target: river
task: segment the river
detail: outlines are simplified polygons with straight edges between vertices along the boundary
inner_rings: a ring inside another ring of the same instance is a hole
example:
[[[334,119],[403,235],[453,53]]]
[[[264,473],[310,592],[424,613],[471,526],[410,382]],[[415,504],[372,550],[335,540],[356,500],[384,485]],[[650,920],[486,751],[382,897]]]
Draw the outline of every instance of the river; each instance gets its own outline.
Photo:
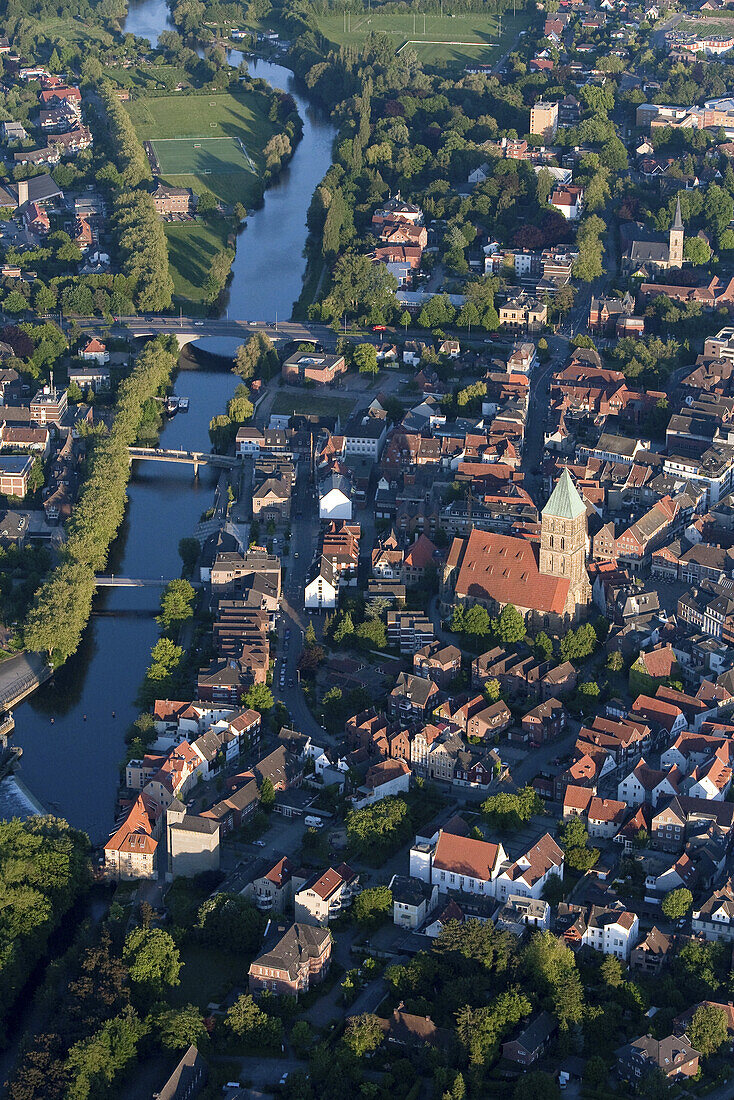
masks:
[[[124,733],[139,711],[133,703],[159,630],[150,612],[157,602],[156,589],[120,590],[108,590],[94,605],[106,614],[93,616],[79,651],[50,683],[17,710],[15,740],[24,749],[20,777],[47,808],[87,831],[95,842],[105,840],[112,827],[120,764],[125,754]],[[228,301],[229,316],[246,319],[287,318],[300,292],[305,266],[306,213],[314,190],[330,164],[334,129],[297,93],[290,69],[257,59],[250,63],[250,72],[292,93],[304,122],[303,137],[287,170],[265,196],[264,206],[251,217],[239,237]],[[169,578],[180,575],[179,540],[191,534],[200,514],[212,504],[215,475],[204,469],[195,482],[190,468],[139,462],[133,467],[126,520],[111,553],[110,569],[121,576]],[[208,427],[210,418],[223,410],[236,381],[228,371],[184,369],[178,372],[174,392],[190,398],[190,410],[164,425],[160,446],[209,450]],[[124,30],[156,42],[161,31],[171,26],[165,0],[131,2]],[[205,350],[232,354],[231,342],[205,341]],[[242,55],[233,50],[231,62],[238,65]],[[137,618],[130,611],[148,611]]]

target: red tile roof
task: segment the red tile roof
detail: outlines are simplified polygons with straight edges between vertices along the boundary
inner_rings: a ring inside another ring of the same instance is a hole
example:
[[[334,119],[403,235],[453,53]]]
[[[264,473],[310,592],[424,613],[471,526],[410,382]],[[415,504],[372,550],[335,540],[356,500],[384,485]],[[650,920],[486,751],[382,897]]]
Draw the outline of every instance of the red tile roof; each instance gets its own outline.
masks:
[[[453,835],[442,831],[437,844],[433,862],[433,867],[462,875],[473,877],[482,881],[489,881],[497,868],[500,858],[500,845]]]
[[[569,580],[541,574],[538,566],[537,549],[527,541],[509,536],[490,533],[474,529],[468,537],[456,585],[456,597],[461,598],[475,598],[481,600],[494,600],[503,604],[511,603],[518,607],[548,613],[563,614],[570,586]]]

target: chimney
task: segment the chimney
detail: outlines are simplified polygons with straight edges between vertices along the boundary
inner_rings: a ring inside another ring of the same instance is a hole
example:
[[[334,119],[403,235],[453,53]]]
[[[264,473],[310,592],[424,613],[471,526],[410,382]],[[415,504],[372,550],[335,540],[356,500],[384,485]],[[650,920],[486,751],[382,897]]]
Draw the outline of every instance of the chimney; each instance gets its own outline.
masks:
[[[27,180],[18,181],[18,206],[21,207],[27,203],[29,199],[29,184]]]

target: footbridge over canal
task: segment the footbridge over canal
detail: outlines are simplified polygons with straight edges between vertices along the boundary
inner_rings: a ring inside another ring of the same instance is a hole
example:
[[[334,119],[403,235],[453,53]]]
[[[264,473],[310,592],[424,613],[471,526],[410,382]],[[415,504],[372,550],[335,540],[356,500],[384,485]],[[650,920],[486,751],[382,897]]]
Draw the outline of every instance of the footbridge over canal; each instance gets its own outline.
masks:
[[[198,476],[199,466],[206,465],[222,469],[233,469],[238,467],[242,460],[238,457],[197,451],[181,450],[169,450],[158,448],[149,448],[130,446],[128,450],[131,461],[154,461],[158,462],[193,465],[194,477]]]

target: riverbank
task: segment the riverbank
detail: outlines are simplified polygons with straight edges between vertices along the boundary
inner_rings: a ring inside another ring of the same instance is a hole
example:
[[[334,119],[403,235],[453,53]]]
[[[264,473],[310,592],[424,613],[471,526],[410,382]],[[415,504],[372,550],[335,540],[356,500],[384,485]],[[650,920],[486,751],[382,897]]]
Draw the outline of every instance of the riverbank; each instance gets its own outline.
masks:
[[[93,607],[107,613],[91,619],[76,654],[16,714],[16,742],[24,749],[19,776],[44,806],[88,832],[95,843],[103,842],[111,832],[120,765],[125,755],[125,732],[139,714],[134,702],[159,632],[153,615],[159,599],[155,589],[109,589],[95,596]],[[250,74],[290,94],[303,121],[303,136],[286,170],[266,193],[263,207],[250,217],[241,235],[223,303],[231,318],[273,320],[289,316],[301,292],[305,263],[306,216],[313,192],[330,165],[336,128],[303,97],[290,70],[257,57],[250,63]],[[110,551],[108,570],[121,575],[170,579],[181,574],[178,540],[190,536],[201,514],[210,506],[217,473],[205,468],[195,480],[189,467],[146,462],[133,465],[124,520]],[[160,447],[210,450],[209,423],[233,395],[237,381],[230,368],[237,340],[207,339],[181,356],[173,394],[190,398],[190,411],[163,424]],[[165,0],[142,0],[131,5],[125,30],[152,40],[171,24]],[[231,53],[230,60],[238,65],[242,55]],[[147,613],[142,618],[126,614],[140,610]]]

